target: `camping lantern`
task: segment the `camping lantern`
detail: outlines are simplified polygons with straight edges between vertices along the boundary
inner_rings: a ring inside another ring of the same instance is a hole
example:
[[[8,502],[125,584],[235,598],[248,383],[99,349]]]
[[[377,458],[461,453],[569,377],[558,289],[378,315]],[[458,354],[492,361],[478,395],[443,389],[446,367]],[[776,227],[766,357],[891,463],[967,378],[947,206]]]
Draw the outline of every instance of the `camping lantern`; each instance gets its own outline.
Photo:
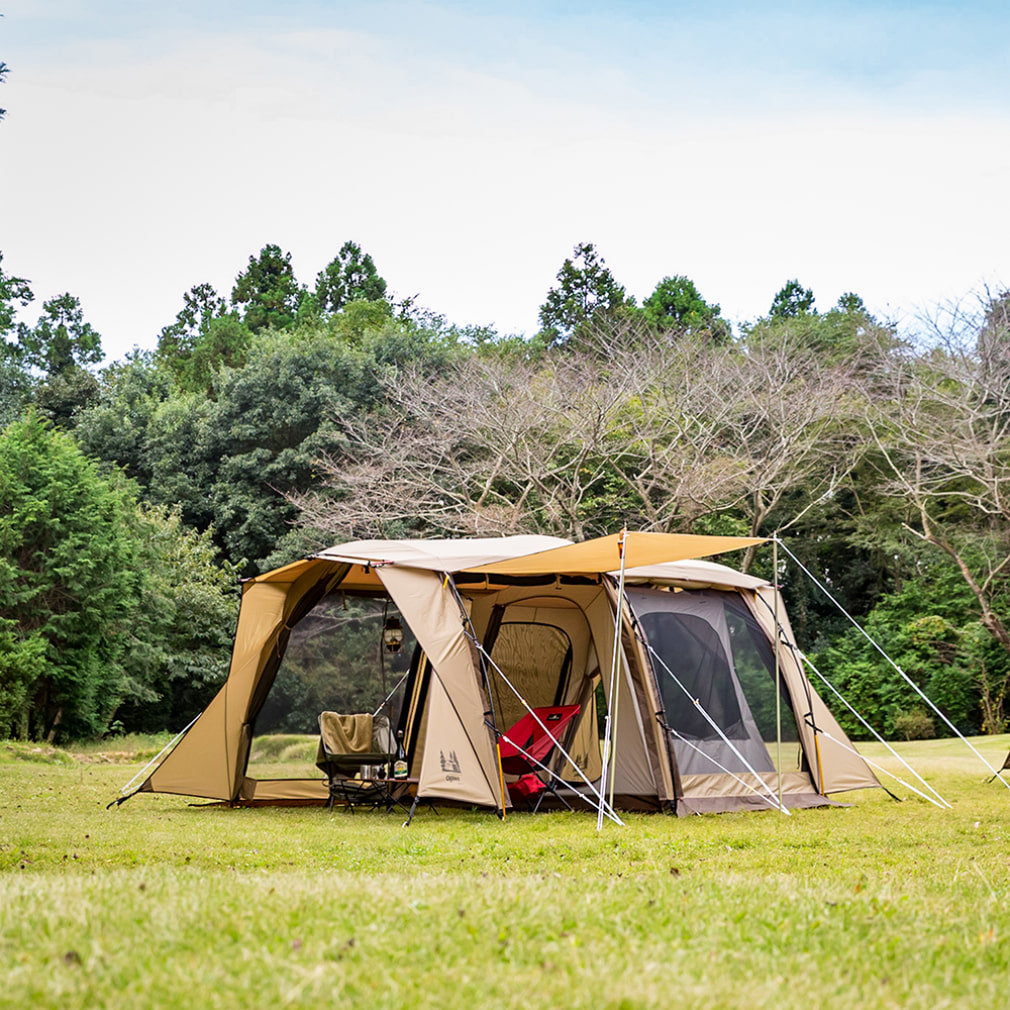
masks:
[[[403,642],[403,632],[401,622],[395,617],[388,617],[385,622],[382,635],[383,642],[388,652],[393,653],[398,652]]]

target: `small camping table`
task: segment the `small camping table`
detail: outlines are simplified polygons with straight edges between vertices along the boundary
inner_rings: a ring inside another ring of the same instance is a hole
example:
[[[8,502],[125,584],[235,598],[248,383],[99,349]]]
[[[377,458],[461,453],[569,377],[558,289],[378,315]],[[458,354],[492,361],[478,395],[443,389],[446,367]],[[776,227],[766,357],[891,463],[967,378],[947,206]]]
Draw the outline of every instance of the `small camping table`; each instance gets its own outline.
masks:
[[[410,815],[411,810],[402,800],[407,793],[411,784],[416,785],[419,780],[415,778],[398,779],[390,778],[366,779],[335,779],[330,782],[330,807],[336,801],[342,801],[353,814],[354,806],[368,806],[375,809],[383,806],[388,814],[397,806]]]

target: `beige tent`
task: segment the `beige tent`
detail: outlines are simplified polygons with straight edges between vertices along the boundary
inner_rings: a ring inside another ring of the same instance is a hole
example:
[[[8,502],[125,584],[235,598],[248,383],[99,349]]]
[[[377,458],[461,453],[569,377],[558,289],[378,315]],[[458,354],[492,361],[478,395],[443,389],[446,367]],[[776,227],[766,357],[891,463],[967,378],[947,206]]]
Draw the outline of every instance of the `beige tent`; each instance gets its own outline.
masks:
[[[276,778],[256,754],[272,697],[293,695],[286,671],[306,679],[311,656],[313,684],[345,676],[348,650],[327,656],[327,638],[357,621],[355,606],[393,608],[416,643],[404,660],[395,718],[409,758],[410,778],[417,797],[505,809],[510,800],[497,759],[497,737],[532,707],[579,704],[579,712],[550,770],[575,801],[596,807],[601,771],[600,725],[604,711],[614,715],[614,806],[687,812],[775,806],[822,804],[828,794],[879,785],[802,673],[784,612],[769,584],[708,561],[689,560],[762,542],[740,538],[631,533],[625,539],[626,594],[619,606],[616,570],[622,566],[617,536],[574,544],[555,538],[532,536],[465,540],[361,541],[344,544],[245,582],[229,677],[217,696],[138,790],[182,794],[244,804],[326,801],[328,784],[313,768],[300,778]],[[611,690],[611,656],[618,662]],[[352,675],[348,692],[366,675]]]

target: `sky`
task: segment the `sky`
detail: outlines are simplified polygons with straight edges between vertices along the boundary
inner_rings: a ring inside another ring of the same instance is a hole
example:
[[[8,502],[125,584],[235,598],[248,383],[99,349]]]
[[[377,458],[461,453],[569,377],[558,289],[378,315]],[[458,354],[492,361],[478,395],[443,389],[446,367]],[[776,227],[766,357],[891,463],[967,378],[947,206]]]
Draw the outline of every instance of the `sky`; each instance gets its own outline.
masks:
[[[502,333],[535,333],[538,309],[574,244],[592,241],[616,277],[641,302],[665,276],[683,274],[737,323],[765,315],[776,291],[794,277],[813,290],[822,311],[852,290],[880,317],[907,325],[939,305],[1010,283],[1010,5],[1000,2],[745,2],[369,0],[174,0],[8,0],[0,5],[0,58],[11,68],[0,95],[0,248],[6,273],[30,279],[37,300],[20,317],[32,324],[44,300],[66,291],[77,295],[110,360],[154,345],[192,285],[209,281],[225,296],[252,255],[271,242],[290,252],[297,278],[308,286],[349,238],[371,255],[393,291],[461,325],[491,325]]]

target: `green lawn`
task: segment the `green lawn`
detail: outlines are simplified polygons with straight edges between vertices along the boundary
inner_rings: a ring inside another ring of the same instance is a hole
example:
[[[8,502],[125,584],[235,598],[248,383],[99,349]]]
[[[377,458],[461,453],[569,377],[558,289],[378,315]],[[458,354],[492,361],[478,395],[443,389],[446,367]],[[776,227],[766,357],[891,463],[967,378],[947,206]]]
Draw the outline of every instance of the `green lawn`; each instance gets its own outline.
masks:
[[[130,757],[158,749],[135,741],[110,759],[94,748],[76,757],[0,743],[0,1007],[391,1007],[631,1007],[720,1008],[1010,1007],[1010,789],[984,782],[986,771],[959,742],[946,740],[900,745],[916,766],[954,805],[944,812],[915,797],[898,804],[878,789],[845,797],[852,806],[782,815],[773,811],[682,819],[638,814],[597,834],[594,814],[511,815],[505,823],[484,812],[422,810],[407,830],[400,816],[310,809],[237,809],[191,806],[182,798],[143,795],[108,813],[103,806],[140,767]],[[976,741],[992,762],[1002,764],[1010,736]],[[896,769],[880,746],[863,746],[867,754]]]

